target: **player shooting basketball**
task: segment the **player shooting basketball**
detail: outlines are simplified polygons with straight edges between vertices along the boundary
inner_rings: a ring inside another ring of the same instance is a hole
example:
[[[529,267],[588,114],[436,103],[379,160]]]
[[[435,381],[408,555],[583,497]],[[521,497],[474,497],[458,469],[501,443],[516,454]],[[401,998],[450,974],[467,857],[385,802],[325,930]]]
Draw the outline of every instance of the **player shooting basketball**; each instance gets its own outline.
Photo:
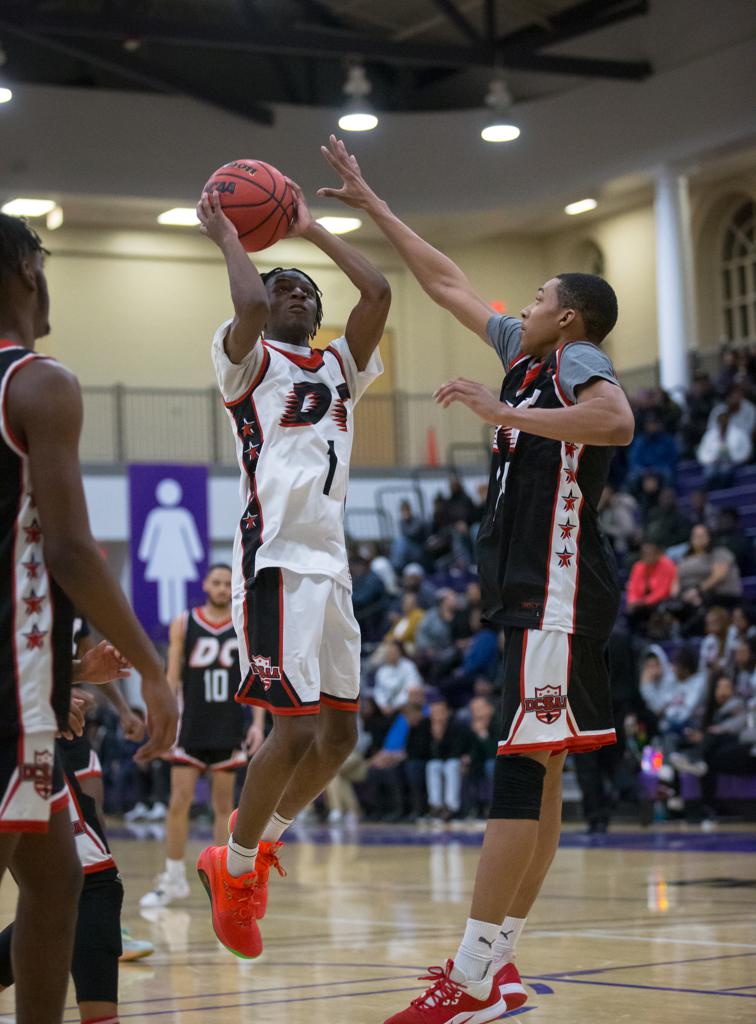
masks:
[[[241,680],[237,700],[271,711],[274,727],[251,763],[228,845],[206,848],[198,859],[198,871],[211,899],[214,929],[221,942],[238,956],[257,957],[263,949],[257,921],[266,913],[268,872],[278,865],[281,836],[298,813],[323,790],[356,744],[361,635],[353,613],[343,519],[352,442],[354,405],[383,369],[377,349],[390,306],[390,288],[384,277],[358,252],[314,222],[298,186],[288,182],[296,197],[296,217],[291,235],[313,243],[334,261],[360,294],[342,335],[324,351],[309,348],[322,319],[320,290],[302,270],[279,268],[261,276],[242,248],[235,226],[223,214],[217,194],[204,195],[198,207],[203,232],[222,250],[228,271],[235,317],[220,326],[212,343],[212,358],[233,431],[241,474],[241,516],[234,543],[232,613],[239,641]]]
[[[627,445],[633,437],[634,416],[608,358],[598,347],[617,321],[617,298],[608,283],[593,275],[564,273],[545,282],[520,318],[497,315],[475,291],[461,269],[397,218],[366,184],[356,160],[333,135],[323,154],[342,179],[342,187],[318,192],[366,211],[393,245],[428,295],[495,350],[506,373],[498,400],[484,385],[463,378],[441,386],[434,397],[442,406],[461,401],[495,430],[487,506],[478,537],[478,560],[485,617],[506,635],[499,682],[502,693],[502,722],[491,809],[465,933],[454,959],[430,971],[431,988],[386,1024],[483,1024],[524,1003],[526,994],[514,964],[514,948],[555,854],[561,823],[561,777],[565,754],[615,743],[605,648],[620,602],[614,562],[597,524],[597,504],[608,474],[614,444]]]

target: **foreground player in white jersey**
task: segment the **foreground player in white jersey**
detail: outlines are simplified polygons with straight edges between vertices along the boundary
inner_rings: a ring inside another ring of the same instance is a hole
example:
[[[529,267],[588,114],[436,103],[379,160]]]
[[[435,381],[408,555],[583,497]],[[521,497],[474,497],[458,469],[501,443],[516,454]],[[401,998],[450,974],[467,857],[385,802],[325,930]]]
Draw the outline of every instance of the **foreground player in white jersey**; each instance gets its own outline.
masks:
[[[308,347],[323,319],[319,289],[307,275],[297,269],[277,269],[261,277],[240,244],[235,228],[222,212],[217,194],[204,196],[197,209],[203,231],[219,246],[227,263],[235,317],[220,327],[212,343],[212,358],[234,433],[241,472],[242,516],[235,540],[233,567],[233,617],[239,639],[242,682],[236,699],[271,711],[274,727],[251,763],[228,846],[206,848],[198,859],[198,871],[211,899],[214,931],[222,943],[233,953],[251,959],[263,950],[257,921],[266,913],[268,871],[276,866],[281,834],[301,809],[323,790],[355,745],[359,679],[360,632],[353,615],[343,520],[353,428],[353,406],[383,369],[377,349],[391,302],[388,282],[362,255],[315,223],[297,186],[290,182],[297,196],[296,220],[291,234],[312,242],[331,258],[360,293],[343,335],[322,352]]]

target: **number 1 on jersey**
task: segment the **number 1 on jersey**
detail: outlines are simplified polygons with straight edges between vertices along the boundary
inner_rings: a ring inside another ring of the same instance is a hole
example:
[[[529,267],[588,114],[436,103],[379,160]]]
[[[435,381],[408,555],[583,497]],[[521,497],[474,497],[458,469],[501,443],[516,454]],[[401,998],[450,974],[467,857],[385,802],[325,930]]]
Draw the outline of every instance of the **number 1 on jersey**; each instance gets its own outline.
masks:
[[[337,457],[335,451],[335,443],[332,439],[327,442],[328,446],[329,470],[324,487],[323,492],[325,495],[329,495],[337,466]]]

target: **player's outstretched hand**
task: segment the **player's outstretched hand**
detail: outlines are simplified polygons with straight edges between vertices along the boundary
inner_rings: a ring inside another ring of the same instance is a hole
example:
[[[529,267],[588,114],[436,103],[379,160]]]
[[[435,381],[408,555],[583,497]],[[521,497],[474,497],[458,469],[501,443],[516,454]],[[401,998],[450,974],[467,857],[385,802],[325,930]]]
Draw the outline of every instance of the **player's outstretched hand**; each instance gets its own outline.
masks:
[[[85,653],[79,661],[74,663],[74,681],[93,684],[104,684],[117,679],[124,679],[130,676],[131,664],[108,642],[103,640],[95,647]]]
[[[463,378],[459,378],[448,382],[437,389],[433,396],[434,400],[444,408],[448,408],[453,402],[461,402],[487,423],[498,426],[504,422],[505,408],[489,389],[480,383]]]
[[[244,747],[248,756],[252,758],[262,744],[265,738],[263,730],[260,726],[253,722],[249,727],[244,742]]]
[[[287,177],[286,181],[295,199],[295,213],[287,237],[291,238],[304,236],[307,232],[316,223],[310,211],[301,188],[296,182]]]
[[[221,248],[229,240],[238,240],[238,233],[236,228],[223,211],[218,193],[214,191],[210,193],[203,193],[196,208],[196,212],[200,222],[200,231]]]
[[[335,198],[352,207],[367,210],[374,204],[381,201],[365,181],[355,156],[350,154],[342,141],[331,135],[329,141],[329,146],[321,146],[321,153],[342,180],[342,187],[337,189],[328,187],[320,188],[317,194],[324,198]]]
[[[142,695],[147,708],[147,730],[149,734],[149,740],[135,752],[134,759],[137,763],[147,763],[151,760],[166,755],[175,743],[178,723],[178,712],[175,698],[163,673],[153,676],[142,676]]]
[[[95,703],[94,697],[85,691],[75,688],[71,692],[68,719],[68,729],[61,732],[62,737],[70,740],[83,734],[86,721],[86,713]]]

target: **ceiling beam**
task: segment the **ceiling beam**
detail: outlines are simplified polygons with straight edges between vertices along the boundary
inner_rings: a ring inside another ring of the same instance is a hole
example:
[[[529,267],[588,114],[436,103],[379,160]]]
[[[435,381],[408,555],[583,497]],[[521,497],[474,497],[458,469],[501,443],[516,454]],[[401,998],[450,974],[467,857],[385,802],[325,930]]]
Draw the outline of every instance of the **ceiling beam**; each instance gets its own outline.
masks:
[[[435,5],[446,17],[468,40],[474,44],[479,44],[482,40],[480,33],[469,20],[458,8],[452,0],[432,0]]]
[[[6,36],[15,37],[39,48],[78,60],[91,67],[152,91],[167,94],[180,94],[264,125],[272,125],[274,121],[273,111],[268,108],[230,94],[216,95],[195,82],[189,82],[161,71],[157,73],[134,54],[122,59],[102,55],[80,45],[73,45],[51,37],[23,29],[0,18],[0,31]]]
[[[232,51],[341,59],[359,55],[366,61],[420,67],[471,68],[490,68],[497,57],[501,66],[519,68],[527,64],[535,71],[538,63],[530,48],[511,44],[493,47],[484,41],[474,47],[457,47],[394,42],[389,39],[340,30],[310,27],[305,32],[294,28],[284,31],[262,26],[251,32],[240,29],[232,32],[220,25],[191,25],[147,19],[136,24],[132,17],[125,25],[120,19],[104,17],[37,16],[33,20],[20,13],[14,21],[0,20],[0,29],[7,30],[18,24],[33,26],[35,38],[74,37],[78,48],[82,39],[120,41],[135,34],[142,42],[199,50]],[[596,61],[562,57],[542,61],[540,71],[596,76],[600,64],[606,71],[605,77],[639,80],[651,74],[651,66],[645,61]],[[85,56],[93,57],[92,51],[83,51]]]
[[[541,24],[535,24],[524,27],[497,39],[503,55],[510,49],[519,49],[524,48],[533,50],[574,39],[601,28],[647,14],[649,10],[649,0],[584,0],[574,6],[549,17],[547,27]]]
[[[296,83],[286,60],[279,55],[272,54],[271,58],[282,89],[288,102],[294,104],[298,104],[302,102],[299,89]],[[258,0],[240,0],[240,5],[243,17],[250,27],[257,26],[261,24],[269,27],[270,23],[266,14],[261,8]]]

